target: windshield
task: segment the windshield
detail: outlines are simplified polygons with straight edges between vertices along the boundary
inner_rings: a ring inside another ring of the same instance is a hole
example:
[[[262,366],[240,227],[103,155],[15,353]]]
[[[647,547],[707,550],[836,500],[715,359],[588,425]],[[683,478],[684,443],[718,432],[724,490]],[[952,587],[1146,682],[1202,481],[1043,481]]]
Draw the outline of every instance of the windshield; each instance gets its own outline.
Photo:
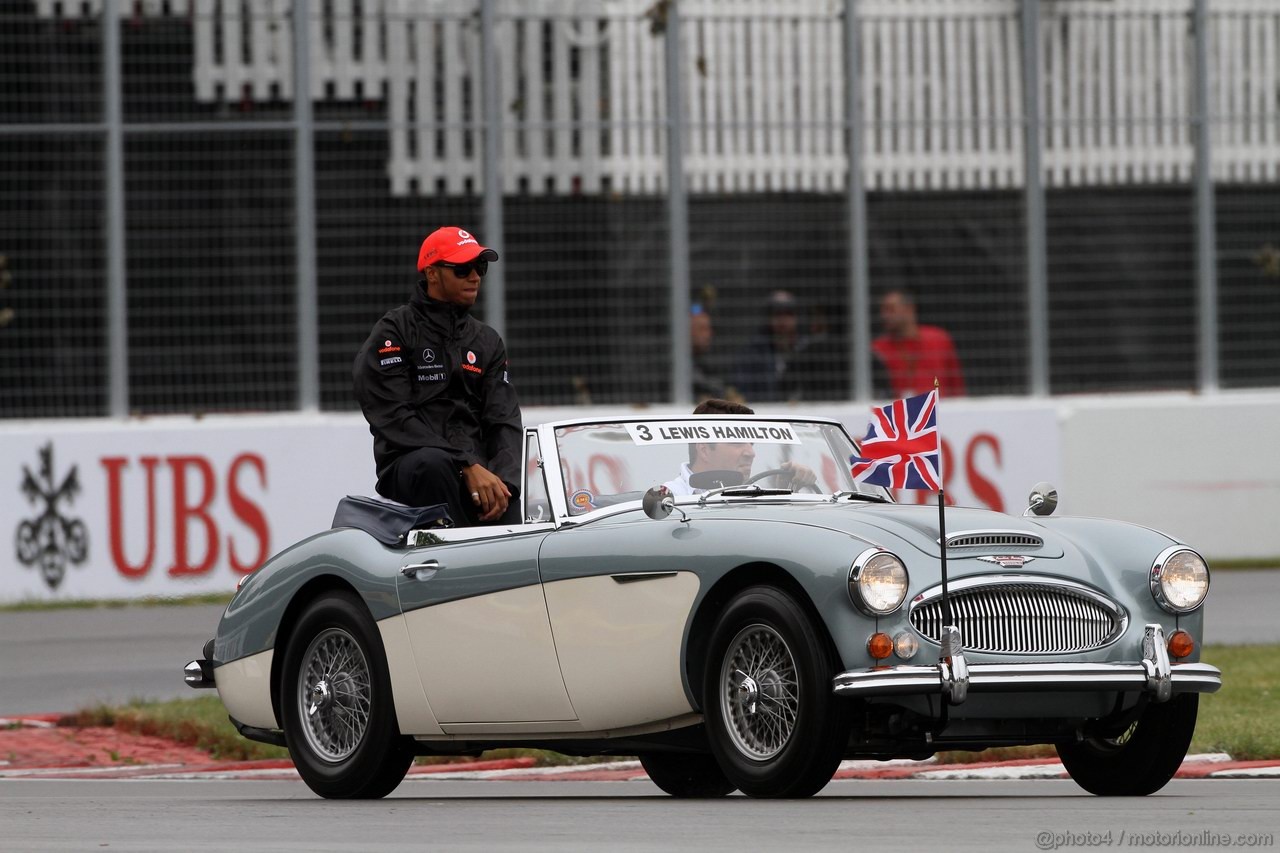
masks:
[[[641,498],[646,489],[665,483],[677,496],[700,495],[709,489],[750,484],[807,495],[847,492],[889,501],[888,493],[881,488],[852,481],[849,459],[855,448],[839,426],[814,422],[723,417],[640,420],[562,427],[554,430],[567,502],[571,516]]]

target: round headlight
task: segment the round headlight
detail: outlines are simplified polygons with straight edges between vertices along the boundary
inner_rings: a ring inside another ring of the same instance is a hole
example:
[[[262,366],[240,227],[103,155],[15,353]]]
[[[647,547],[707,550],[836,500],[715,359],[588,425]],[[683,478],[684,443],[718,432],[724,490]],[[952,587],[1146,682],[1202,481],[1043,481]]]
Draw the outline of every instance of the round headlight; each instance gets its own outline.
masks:
[[[908,585],[908,573],[901,559],[889,552],[878,549],[869,549],[858,556],[851,568],[849,576],[849,594],[854,605],[869,615],[885,615],[898,609],[905,599]]]
[[[1202,604],[1207,594],[1209,586],[1209,573],[1206,563],[1198,553],[1183,547],[1170,547],[1157,557],[1151,569],[1150,584],[1152,595],[1160,606],[1167,611],[1174,614],[1190,612]]]

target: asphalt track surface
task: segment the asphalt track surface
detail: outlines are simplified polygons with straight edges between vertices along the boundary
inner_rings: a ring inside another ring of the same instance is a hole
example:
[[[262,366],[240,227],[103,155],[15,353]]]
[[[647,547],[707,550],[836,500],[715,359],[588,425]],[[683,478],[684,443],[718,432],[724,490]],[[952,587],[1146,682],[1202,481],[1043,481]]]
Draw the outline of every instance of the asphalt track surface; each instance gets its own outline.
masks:
[[[947,850],[1016,851],[1091,849],[1275,849],[1280,835],[1275,780],[1176,781],[1148,798],[1095,798],[1068,781],[1004,782],[976,781],[836,781],[810,801],[764,801],[735,797],[709,801],[674,800],[646,782],[493,782],[409,781],[381,802],[319,801],[299,782],[26,781],[0,782],[0,848],[13,851],[112,850],[149,851],[334,851],[511,850],[670,851]]]
[[[134,698],[183,698],[195,695],[182,681],[181,671],[186,662],[199,656],[204,642],[213,635],[223,608],[219,606],[186,606],[182,607],[138,607],[12,612],[0,612],[0,716],[74,711],[100,703],[122,703]],[[1280,602],[1280,570],[1221,571],[1213,575],[1206,617],[1206,641],[1218,643],[1280,643],[1280,620],[1275,614]]]

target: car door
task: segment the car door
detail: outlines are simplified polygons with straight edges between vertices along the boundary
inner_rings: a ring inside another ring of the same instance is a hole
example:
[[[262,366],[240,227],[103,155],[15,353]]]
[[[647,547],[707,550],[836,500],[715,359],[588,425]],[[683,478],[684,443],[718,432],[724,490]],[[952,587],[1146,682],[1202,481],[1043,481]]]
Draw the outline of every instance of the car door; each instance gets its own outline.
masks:
[[[546,538],[541,549],[540,567],[563,677],[583,729],[593,731],[627,727],[674,719],[693,712],[683,684],[682,667],[683,640],[691,610],[699,589],[699,576],[690,570],[693,554],[688,542],[680,540],[679,524],[651,521],[638,513],[639,522],[603,521],[581,527],[564,527]]]
[[[576,720],[560,671],[538,570],[538,550],[553,524],[532,522],[513,526],[486,526],[438,531],[434,543],[407,551],[396,584],[419,674],[429,705],[445,731],[485,730],[485,725]],[[526,484],[522,495],[537,493]]]
[[[576,719],[559,670],[543,591],[538,579],[537,552],[546,531],[533,531],[486,538],[464,538],[408,551],[397,587],[415,661],[429,705],[439,722],[448,730],[451,723],[489,723]]]

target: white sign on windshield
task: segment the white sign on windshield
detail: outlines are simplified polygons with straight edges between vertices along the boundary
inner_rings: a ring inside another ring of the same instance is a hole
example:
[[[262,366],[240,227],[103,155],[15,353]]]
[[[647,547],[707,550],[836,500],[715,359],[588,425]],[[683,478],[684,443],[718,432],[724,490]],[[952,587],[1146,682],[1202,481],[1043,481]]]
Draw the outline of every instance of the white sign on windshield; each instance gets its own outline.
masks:
[[[753,422],[749,423],[690,421],[661,421],[625,424],[634,444],[645,445],[697,442],[754,442],[788,444],[800,444],[790,424],[781,422]]]

